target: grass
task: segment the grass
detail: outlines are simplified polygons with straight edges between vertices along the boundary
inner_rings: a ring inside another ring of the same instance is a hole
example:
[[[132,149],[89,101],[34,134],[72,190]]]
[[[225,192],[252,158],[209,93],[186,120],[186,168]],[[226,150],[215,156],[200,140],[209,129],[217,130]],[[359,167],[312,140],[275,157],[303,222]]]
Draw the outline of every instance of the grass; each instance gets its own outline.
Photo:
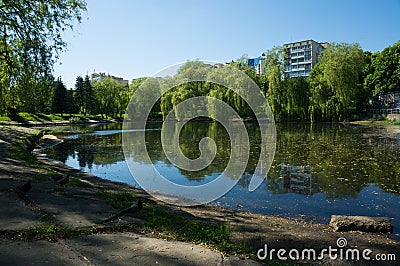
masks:
[[[7,151],[12,158],[19,160],[23,160],[23,161],[27,162],[28,166],[33,166],[38,164],[36,158],[30,153],[26,151],[24,147],[26,142],[29,138],[39,134],[41,130],[36,130],[33,134],[33,135],[26,136],[19,139],[15,141],[14,145],[10,145],[7,149]]]
[[[209,223],[202,221],[190,219],[187,217],[161,209],[145,203],[139,217],[144,219],[144,223],[135,226],[136,229],[153,233],[165,239],[173,239],[200,244],[211,247],[223,252],[240,254],[248,256],[255,254],[252,247],[237,243],[232,242],[230,239],[231,228],[227,224],[217,223]],[[104,199],[107,203],[116,208],[123,209],[128,207],[137,200],[129,191],[113,192],[104,191],[99,193],[100,198]]]
[[[0,121],[9,122],[13,121],[7,116],[0,116]]]
[[[35,113],[21,112],[19,113],[13,117],[7,116],[4,115],[0,116],[0,121],[7,122],[12,122],[25,123],[30,121],[33,122],[42,122],[65,121],[71,121],[71,123],[81,123],[82,121],[86,121],[90,119],[97,120],[101,119],[101,115],[92,115],[74,114],[68,115],[70,114],[51,114]]]
[[[39,163],[35,156],[29,152],[24,148],[26,140],[30,137],[32,137],[32,135],[30,135],[17,140],[16,140],[14,144],[9,146],[6,151],[7,151],[9,157],[10,157],[17,160],[24,161],[26,166],[46,171],[49,174],[39,174],[41,175],[36,174],[37,179],[35,178],[38,181],[46,179],[47,176],[57,174],[54,170]],[[36,130],[33,135],[38,135],[40,132],[40,130]]]
[[[211,247],[223,252],[240,254],[249,256],[255,252],[252,247],[235,243],[230,240],[230,235],[231,229],[227,224],[221,223],[217,223],[213,224],[202,221],[190,219],[184,216],[169,212],[144,203],[144,207],[141,213],[141,216],[145,217],[145,222],[142,226],[144,231],[155,232],[161,237],[167,239],[173,239],[200,244]]]
[[[71,177],[70,179],[70,183],[69,181],[68,186],[78,187],[87,188],[94,188],[96,187],[92,184],[90,182],[79,179],[80,178]]]
[[[46,115],[48,114],[39,114],[37,115],[48,121],[62,121],[65,119],[60,115],[52,114]]]
[[[41,121],[41,122],[45,120],[43,119],[42,119],[37,116],[33,114],[24,112],[21,112],[17,115],[19,115],[19,117],[26,121]]]
[[[87,114],[88,115],[82,114],[50,114],[38,113],[20,112],[14,116],[0,115],[0,121],[7,122],[27,123],[28,122],[41,122],[64,121],[69,121],[72,123],[81,123],[90,120],[99,120],[106,119],[110,120],[115,119],[125,119],[125,114],[120,117],[105,116],[100,114],[93,115]]]
[[[45,240],[56,242],[60,238],[69,238],[76,237],[93,234],[97,233],[99,230],[95,227],[66,228],[55,224],[37,224],[26,229],[20,231],[18,235],[20,240],[28,241],[37,240],[42,240],[47,239]]]
[[[131,193],[127,191],[117,192],[111,192],[103,191],[99,193],[100,198],[104,199],[107,203],[115,208],[119,209],[123,209],[128,207],[133,204],[132,203],[136,201],[136,199]]]
[[[116,225],[108,227],[95,227],[65,228],[53,222],[45,220],[45,224],[38,224],[18,232],[18,239],[27,241],[45,239],[51,241],[55,241],[60,238],[70,238],[104,232],[134,231],[138,230],[151,233],[168,240],[172,239],[204,245],[222,252],[233,254],[239,254],[248,257],[253,257],[255,252],[252,247],[230,241],[230,235],[231,229],[228,225],[221,223],[213,224],[202,221],[194,220],[188,218],[184,216],[166,211],[144,203],[144,207],[139,216],[144,219],[144,223],[127,225],[120,226]],[[107,198],[112,198],[115,203],[115,195],[119,195],[117,201],[127,195],[126,192],[118,193],[107,193]],[[111,197],[110,194],[116,194]]]
[[[27,152],[19,145],[12,145],[7,148],[7,152],[11,158],[24,161],[27,163],[27,166],[33,166],[37,165],[37,161],[35,157],[31,154]]]
[[[165,239],[174,239],[203,245],[211,247],[223,252],[240,254],[249,256],[249,255],[254,254],[254,250],[249,246],[233,243],[230,239],[231,228],[227,224],[221,223],[208,223],[204,221],[190,219],[184,216],[164,210],[144,203],[144,207],[140,215],[146,218],[142,229],[146,231],[155,233]]]
[[[53,114],[47,114],[39,113],[35,114],[26,112],[21,112],[16,115],[12,117],[8,116],[0,116],[0,121],[7,122],[11,122],[13,121],[21,123],[25,123],[29,121],[36,122],[63,121],[64,119],[61,115]]]

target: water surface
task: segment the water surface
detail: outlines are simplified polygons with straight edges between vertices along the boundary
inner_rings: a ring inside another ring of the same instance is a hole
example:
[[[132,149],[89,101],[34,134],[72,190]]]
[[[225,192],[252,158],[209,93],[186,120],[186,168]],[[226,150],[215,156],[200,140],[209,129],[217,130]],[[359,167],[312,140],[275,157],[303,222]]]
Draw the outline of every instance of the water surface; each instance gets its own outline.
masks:
[[[297,124],[277,125],[277,144],[275,158],[267,178],[259,188],[253,192],[249,192],[247,187],[256,165],[260,148],[260,131],[255,124],[246,125],[250,140],[250,151],[251,157],[245,172],[235,187],[227,194],[212,203],[235,209],[246,210],[267,214],[275,214],[291,217],[301,217],[310,221],[328,222],[331,214],[349,215],[386,216],[392,218],[395,229],[394,237],[399,237],[400,227],[400,128],[392,127],[379,127],[352,125],[301,125]],[[121,123],[92,126],[74,126],[57,129],[57,134],[65,142],[48,151],[49,157],[63,162],[68,165],[107,179],[137,186],[126,165],[122,149]],[[230,142],[228,134],[222,126],[217,123],[191,122],[184,127],[179,136],[182,152],[191,159],[197,158],[200,154],[198,147],[199,140],[207,136],[213,138],[217,145],[217,154],[211,165],[201,171],[193,172],[181,170],[170,163],[164,154],[161,143],[161,123],[150,123],[146,132],[146,147],[152,161],[159,172],[172,181],[184,185],[197,185],[207,183],[219,176],[226,166],[230,155]],[[142,163],[139,153],[132,157],[138,163]],[[130,131],[125,134],[131,134],[133,139],[138,132]]]

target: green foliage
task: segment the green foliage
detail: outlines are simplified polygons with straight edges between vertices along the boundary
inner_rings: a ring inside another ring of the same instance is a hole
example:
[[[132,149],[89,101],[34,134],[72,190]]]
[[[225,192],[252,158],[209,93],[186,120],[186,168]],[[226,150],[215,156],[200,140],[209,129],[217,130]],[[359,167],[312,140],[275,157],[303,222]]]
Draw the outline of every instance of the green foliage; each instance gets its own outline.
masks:
[[[81,76],[76,77],[75,90],[75,95],[73,95],[71,99],[72,103],[76,105],[75,109],[85,115],[88,113],[92,113],[95,112],[95,97],[92,85],[88,75],[86,75],[84,80]]]
[[[51,94],[53,78],[51,74],[54,61],[65,46],[65,42],[62,40],[61,33],[67,29],[73,27],[74,21],[81,21],[81,12],[86,9],[86,3],[82,0],[54,0],[34,1],[24,0],[18,1],[2,0],[0,7],[0,24],[2,31],[0,37],[0,113],[15,116],[19,111],[36,112],[49,112],[51,107]]]
[[[231,84],[245,96],[248,87],[255,83],[249,84],[249,80],[244,78],[244,76],[237,75],[237,72],[232,71],[232,68],[244,68],[251,72],[247,67],[244,67],[240,64],[232,63],[228,66],[221,68],[213,68],[208,65],[198,61],[189,61],[180,67],[176,75],[172,77],[168,77],[160,81],[160,86],[161,92],[169,91],[162,95],[160,103],[161,111],[163,118],[180,103],[187,99],[200,96],[207,96],[221,100],[230,105],[242,118],[254,117],[253,112],[247,104],[244,98],[232,90],[220,84]],[[214,106],[210,104],[205,107],[209,115],[215,117],[215,113]],[[198,113],[204,113],[202,107],[198,106],[193,106],[194,117]],[[174,112],[176,120],[182,120],[182,116],[176,108]],[[251,70],[255,78],[256,74]]]
[[[285,120],[294,121],[307,121],[309,117],[308,113],[310,92],[308,80],[303,77],[292,79],[284,79],[281,83],[281,93],[283,96],[281,111],[283,113],[279,116]]]
[[[266,77],[268,81],[268,88],[266,96],[269,102],[271,109],[274,114],[276,121],[281,121],[283,118],[282,114],[284,113],[282,109],[285,101],[284,96],[282,92],[281,85],[281,65],[277,58],[271,58],[270,59],[267,65],[266,73]]]
[[[361,97],[365,95],[362,87],[359,83],[365,64],[364,52],[360,49],[358,44],[351,45],[343,43],[341,44],[332,43],[323,51],[321,61],[313,68],[310,74],[310,115],[312,121],[321,120],[340,121],[349,118],[351,114],[357,112],[356,108],[358,102],[363,100]]]
[[[126,85],[118,83],[119,82],[107,77],[101,80],[93,82],[93,87],[94,99],[95,104],[92,109],[93,109],[93,113],[101,114],[102,117],[107,116],[116,118],[118,117],[122,117],[128,105],[129,101],[133,94],[132,92]]]
[[[400,40],[397,43],[384,49],[382,52],[377,52],[373,54],[368,54],[370,64],[368,67],[364,83],[365,88],[374,95],[380,93],[398,91],[400,88]]]
[[[67,90],[65,86],[61,80],[61,78],[59,78],[56,82],[54,93],[53,95],[52,110],[53,113],[64,113],[67,108],[66,104],[67,102]]]
[[[139,78],[133,79],[129,87],[130,89],[133,93],[137,91],[137,89],[149,78],[145,77],[143,77]]]
[[[72,97],[72,102],[76,104],[79,111],[86,115],[88,113],[93,113],[96,111],[95,106],[95,96],[93,91],[93,87],[88,75],[86,75],[84,80],[80,75],[76,79],[75,88],[76,94],[75,92],[75,97]]]
[[[80,109],[76,98],[73,90],[71,88],[69,91],[68,89],[66,95],[65,104],[66,108],[65,108],[64,112],[70,114],[71,117],[71,114],[75,114],[79,113]]]

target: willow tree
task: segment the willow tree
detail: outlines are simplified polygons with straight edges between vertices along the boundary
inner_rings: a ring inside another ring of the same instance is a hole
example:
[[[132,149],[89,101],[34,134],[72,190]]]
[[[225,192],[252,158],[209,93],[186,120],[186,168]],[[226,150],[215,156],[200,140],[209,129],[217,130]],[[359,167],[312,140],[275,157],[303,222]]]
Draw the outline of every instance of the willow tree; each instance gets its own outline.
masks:
[[[283,107],[285,104],[285,98],[283,94],[282,86],[281,81],[281,64],[278,59],[274,58],[270,58],[267,65],[266,70],[267,85],[268,89],[267,88],[266,98],[267,98],[272,111],[276,120],[278,121],[282,120],[284,116]]]
[[[172,77],[167,77],[162,80],[161,88],[163,96],[159,102],[160,108],[163,118],[180,103],[188,99],[199,96],[204,96],[208,94],[209,88],[204,80],[206,80],[208,73],[212,70],[211,66],[200,61],[196,60],[197,61],[188,61],[179,68],[176,74]],[[175,119],[176,117],[179,121],[182,117],[179,111],[175,110]],[[194,111],[197,107],[193,106]]]
[[[340,121],[348,118],[351,114],[355,113],[357,104],[363,95],[363,86],[360,82],[365,64],[365,56],[358,44],[332,43],[323,51],[321,61],[314,67],[310,74],[309,80],[310,84],[310,114],[311,120],[316,120],[320,119],[334,121]]]
[[[244,98],[240,94],[244,95],[248,94],[250,90],[254,83],[244,75],[237,74],[241,72],[231,69],[233,68],[237,68],[243,72],[243,68],[236,65],[231,64],[222,68],[217,68],[210,72],[207,79],[208,79],[207,85],[210,89],[208,96],[218,99],[226,103],[234,109],[238,113],[240,117],[245,118],[254,118],[254,114],[252,110],[249,106]],[[209,105],[208,110],[210,114],[216,115],[216,110],[214,105]],[[220,85],[221,84],[227,84],[230,88]],[[217,84],[209,81],[214,81],[220,84]]]
[[[281,83],[282,96],[284,97],[284,104],[282,107],[282,111],[284,115],[286,120],[300,120],[304,121],[309,119],[308,111],[309,107],[309,85],[307,80],[303,77],[293,78],[295,79],[285,78]]]
[[[46,80],[51,73],[53,65],[59,54],[66,45],[61,36],[62,32],[69,28],[73,28],[75,21],[81,22],[81,14],[86,8],[86,4],[84,0],[44,0],[40,1],[22,0],[17,1],[13,0],[0,0],[0,58],[0,112],[15,110],[29,102],[35,102],[36,98],[30,93],[38,89],[37,85],[38,81]]]

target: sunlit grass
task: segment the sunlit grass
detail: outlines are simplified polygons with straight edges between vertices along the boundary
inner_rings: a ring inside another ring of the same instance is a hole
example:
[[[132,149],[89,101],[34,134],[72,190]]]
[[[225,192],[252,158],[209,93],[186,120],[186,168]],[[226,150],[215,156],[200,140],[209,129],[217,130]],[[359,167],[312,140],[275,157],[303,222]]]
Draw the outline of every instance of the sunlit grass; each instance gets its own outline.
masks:
[[[74,187],[91,188],[95,188],[95,186],[89,182],[84,180],[78,179],[80,178],[71,177],[69,182],[68,185],[70,187]]]
[[[103,191],[99,193],[100,198],[104,199],[107,203],[115,208],[120,209],[126,208],[133,204],[136,200],[136,199],[131,193],[127,191],[117,192],[111,192]]]
[[[0,121],[9,122],[13,121],[7,116],[0,116]]]

